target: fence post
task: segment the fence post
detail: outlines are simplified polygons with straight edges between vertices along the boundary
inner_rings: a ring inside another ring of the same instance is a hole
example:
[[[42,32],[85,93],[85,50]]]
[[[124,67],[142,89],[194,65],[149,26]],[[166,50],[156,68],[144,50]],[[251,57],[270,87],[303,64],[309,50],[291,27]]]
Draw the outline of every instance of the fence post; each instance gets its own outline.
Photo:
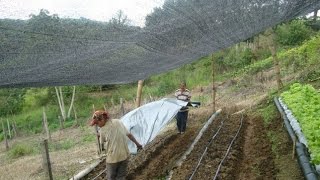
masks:
[[[51,136],[49,131],[47,119],[45,111],[45,109],[43,106],[43,126],[45,130],[47,137],[47,139],[51,140]]]
[[[48,144],[48,140],[46,139],[44,139],[42,143],[41,141],[41,144],[43,148],[42,156],[43,160],[43,167],[46,175],[46,179],[53,180],[53,177],[51,168],[51,164],[49,155]]]
[[[216,97],[216,93],[215,82],[215,61],[213,53],[212,56],[212,88],[213,104],[213,112],[215,112],[216,106],[215,108],[216,104],[216,99],[215,101]]]
[[[136,100],[136,108],[140,107],[141,103],[141,96],[142,92],[143,80],[139,80],[138,83],[137,95]]]

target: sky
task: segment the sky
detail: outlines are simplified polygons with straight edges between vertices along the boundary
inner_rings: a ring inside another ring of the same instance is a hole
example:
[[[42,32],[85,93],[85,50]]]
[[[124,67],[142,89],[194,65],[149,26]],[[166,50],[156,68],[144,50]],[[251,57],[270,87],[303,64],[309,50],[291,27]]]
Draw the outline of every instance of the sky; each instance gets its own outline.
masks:
[[[143,27],[144,25],[146,15],[152,12],[153,8],[162,6],[164,0],[0,0],[0,19],[8,18],[11,19],[28,19],[30,14],[39,14],[40,9],[45,9],[49,11],[51,15],[54,14],[58,14],[59,17],[64,18],[78,18],[83,17],[89,19],[100,21],[108,21],[117,14],[118,10],[122,10],[127,17],[131,20],[131,24]]]

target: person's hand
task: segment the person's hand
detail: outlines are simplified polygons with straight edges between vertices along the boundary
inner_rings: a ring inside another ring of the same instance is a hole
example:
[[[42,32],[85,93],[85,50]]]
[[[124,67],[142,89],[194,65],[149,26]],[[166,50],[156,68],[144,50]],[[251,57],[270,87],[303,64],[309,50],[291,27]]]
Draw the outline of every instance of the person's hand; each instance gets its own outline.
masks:
[[[142,150],[143,148],[141,144],[138,144],[137,146],[137,150],[138,152]]]

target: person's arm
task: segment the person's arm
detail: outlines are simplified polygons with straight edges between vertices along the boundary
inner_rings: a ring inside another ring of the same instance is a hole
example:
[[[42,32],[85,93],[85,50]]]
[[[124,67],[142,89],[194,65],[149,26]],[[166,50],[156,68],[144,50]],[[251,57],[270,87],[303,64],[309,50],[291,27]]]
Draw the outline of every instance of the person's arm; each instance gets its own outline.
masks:
[[[138,150],[142,149],[142,146],[135,138],[131,133],[128,133],[127,136],[130,140],[136,144]]]

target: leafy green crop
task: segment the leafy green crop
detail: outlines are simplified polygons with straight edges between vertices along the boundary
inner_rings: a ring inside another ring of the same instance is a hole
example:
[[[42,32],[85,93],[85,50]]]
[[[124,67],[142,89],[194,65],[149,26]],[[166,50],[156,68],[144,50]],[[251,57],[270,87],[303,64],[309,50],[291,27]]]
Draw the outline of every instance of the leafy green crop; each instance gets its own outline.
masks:
[[[282,93],[281,96],[300,124],[302,131],[306,137],[308,144],[309,151],[311,152],[311,158],[312,162],[316,164],[320,164],[320,94],[310,85],[302,85],[298,83],[294,83],[288,91]]]

